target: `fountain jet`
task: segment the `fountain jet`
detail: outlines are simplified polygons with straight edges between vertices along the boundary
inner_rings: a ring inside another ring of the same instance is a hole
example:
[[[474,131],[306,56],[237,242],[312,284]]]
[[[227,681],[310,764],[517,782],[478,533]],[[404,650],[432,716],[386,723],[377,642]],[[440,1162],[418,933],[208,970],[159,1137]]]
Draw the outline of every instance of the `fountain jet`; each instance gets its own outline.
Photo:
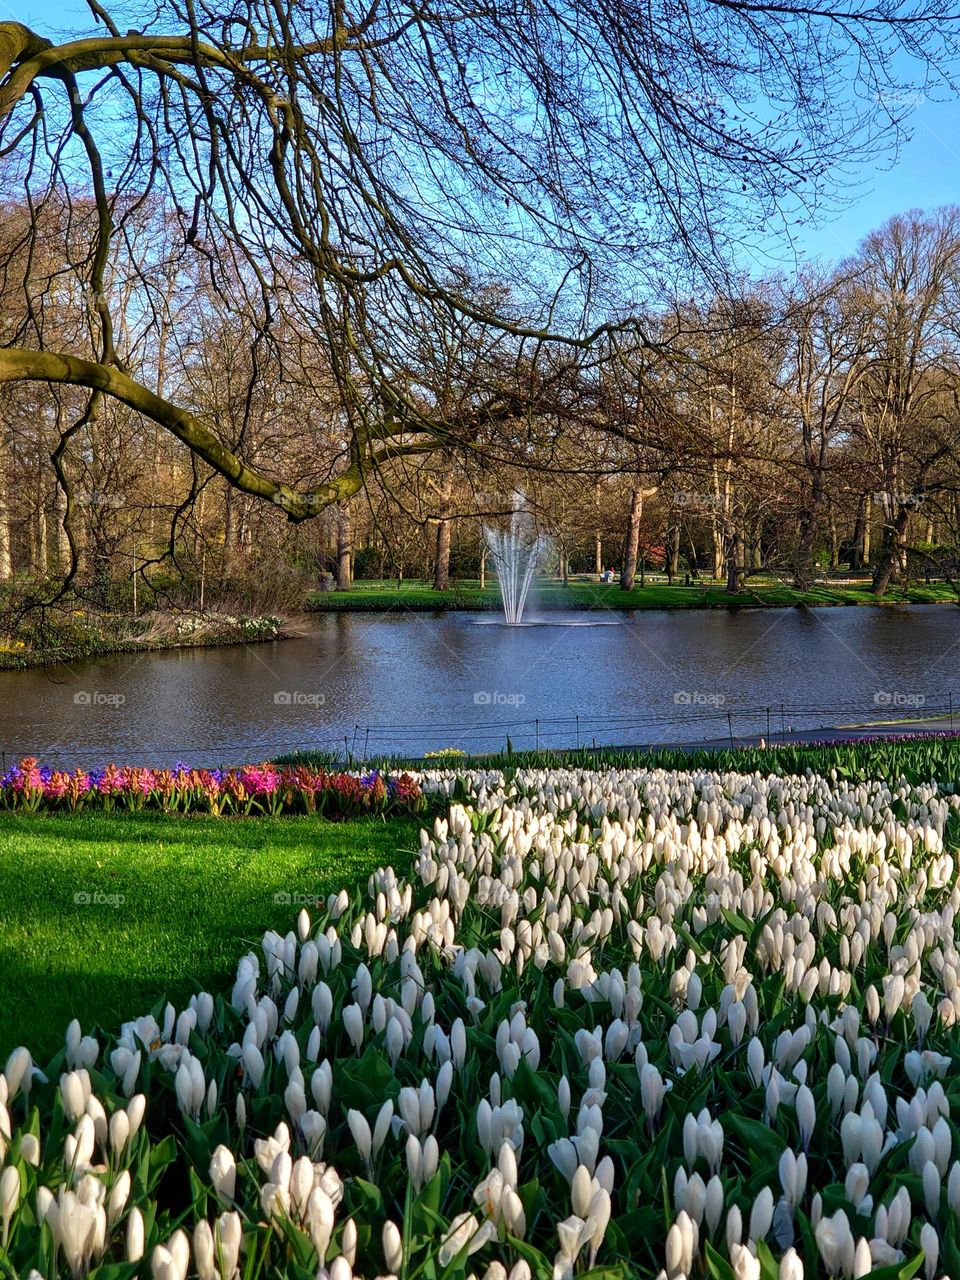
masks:
[[[509,524],[504,530],[483,526],[483,533],[495,566],[505,620],[508,625],[515,626],[520,624],[525,604],[537,567],[548,547],[548,539],[532,532],[530,512],[525,508],[522,494],[516,494]]]

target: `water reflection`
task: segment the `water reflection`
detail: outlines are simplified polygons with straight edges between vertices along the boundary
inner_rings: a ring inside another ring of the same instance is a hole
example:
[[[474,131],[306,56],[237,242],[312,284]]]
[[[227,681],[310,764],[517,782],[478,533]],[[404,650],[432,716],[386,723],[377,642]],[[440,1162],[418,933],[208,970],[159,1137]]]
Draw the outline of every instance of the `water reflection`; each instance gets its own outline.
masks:
[[[756,733],[788,722],[795,728],[927,713],[956,695],[960,715],[960,682],[952,689],[960,645],[960,614],[955,608],[917,607],[676,612],[652,611],[600,619],[576,615],[548,617],[541,625],[506,628],[482,614],[335,614],[317,618],[307,636],[270,645],[108,657],[67,669],[0,674],[0,748],[7,757],[33,753],[49,762],[90,765],[112,759],[149,763],[231,763],[301,746],[358,751],[420,751],[449,745],[477,750],[502,747],[508,735],[516,747],[598,741],[618,743],[712,739],[729,732]]]

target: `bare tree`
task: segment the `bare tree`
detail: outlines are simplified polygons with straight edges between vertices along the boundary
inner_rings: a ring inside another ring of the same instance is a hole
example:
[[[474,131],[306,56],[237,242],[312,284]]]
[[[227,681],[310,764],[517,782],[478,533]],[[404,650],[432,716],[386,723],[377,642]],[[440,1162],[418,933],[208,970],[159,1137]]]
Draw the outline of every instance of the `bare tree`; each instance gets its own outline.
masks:
[[[881,540],[873,576],[873,591],[881,596],[905,565],[905,537],[911,518],[926,500],[935,467],[955,454],[960,442],[960,363],[952,335],[960,275],[960,210],[954,207],[926,216],[916,212],[894,218],[867,239],[851,269],[857,273],[856,295],[863,312],[868,346],[868,365],[859,381],[854,428],[879,480],[874,497],[882,515]]]
[[[798,529],[793,578],[795,588],[806,592],[813,584],[815,543],[821,528],[833,447],[848,427],[854,396],[867,367],[868,352],[861,311],[851,300],[850,282],[842,274],[829,280],[812,275],[802,276],[791,296],[784,299],[786,318],[781,330],[785,339],[783,369],[779,372],[787,422],[798,429],[799,440],[797,509]]]
[[[233,485],[301,521],[361,491],[383,466],[450,445],[450,430],[407,387],[391,334],[412,299],[431,327],[470,322],[510,336],[524,385],[479,404],[457,426],[460,446],[537,407],[538,379],[527,376],[558,342],[583,351],[600,335],[627,328],[632,342],[647,341],[633,304],[659,295],[678,271],[721,273],[726,247],[779,210],[811,208],[826,187],[831,164],[898,134],[901,98],[890,94],[903,49],[944,74],[956,52],[956,15],[949,0],[873,0],[853,7],[830,0],[807,6],[703,0],[655,9],[627,0],[577,10],[549,2],[463,9],[443,4],[289,5],[278,0],[240,0],[226,12],[211,0],[146,8],[140,27],[122,30],[101,0],[89,0],[94,31],[59,43],[17,22],[0,22],[0,143],[10,187],[19,183],[31,217],[6,261],[23,263],[24,312],[0,351],[0,381],[73,385],[87,392],[54,449],[58,482],[67,492],[63,524],[71,528],[69,444],[111,398],[168,432]],[[225,442],[186,388],[158,391],[148,357],[124,358],[111,251],[124,244],[145,312],[169,306],[131,231],[146,201],[158,201],[169,219],[168,258],[197,261],[216,289],[258,319],[263,346],[281,343],[282,320],[322,344],[346,431],[343,461],[322,479],[287,473],[282,457],[251,461],[242,444]],[[55,205],[71,223],[60,264],[46,278],[71,281],[79,320],[73,342],[56,341],[35,288],[37,231]],[[455,282],[465,262],[481,276],[511,280],[509,304],[462,291]],[[778,103],[776,112],[740,108],[756,100]],[[92,234],[76,235],[80,215],[92,222]],[[78,200],[78,165],[88,178]]]

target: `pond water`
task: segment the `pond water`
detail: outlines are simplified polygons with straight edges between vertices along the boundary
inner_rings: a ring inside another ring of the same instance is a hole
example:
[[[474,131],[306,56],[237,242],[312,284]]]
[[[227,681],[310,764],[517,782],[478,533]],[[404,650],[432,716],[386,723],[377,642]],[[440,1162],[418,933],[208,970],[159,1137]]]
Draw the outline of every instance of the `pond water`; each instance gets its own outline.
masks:
[[[543,622],[509,629],[489,614],[332,614],[315,617],[305,636],[267,645],[105,657],[76,667],[0,673],[0,747],[6,760],[30,753],[51,764],[94,766],[110,760],[148,764],[227,764],[260,759],[297,747],[322,748],[364,756],[387,751],[413,754],[455,745],[472,751],[502,748],[509,737],[515,747],[702,741],[859,722],[946,713],[952,694],[960,728],[960,611],[952,607],[917,606],[726,611],[647,611],[609,615],[551,615]]]

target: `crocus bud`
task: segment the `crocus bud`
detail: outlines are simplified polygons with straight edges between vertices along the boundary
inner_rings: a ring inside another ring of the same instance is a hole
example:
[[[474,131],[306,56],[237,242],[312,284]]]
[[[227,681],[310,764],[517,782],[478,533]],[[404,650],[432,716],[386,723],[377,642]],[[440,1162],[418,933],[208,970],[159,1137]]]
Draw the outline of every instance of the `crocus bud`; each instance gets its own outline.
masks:
[[[765,1238],[770,1229],[773,1219],[774,1205],[773,1192],[769,1186],[764,1186],[755,1199],[751,1211],[748,1233],[748,1241],[755,1243]]]
[[[10,1221],[19,1204],[21,1189],[19,1172],[15,1166],[8,1166],[0,1177],[0,1223],[2,1223],[2,1236],[4,1247],[6,1244]]]
[[[364,1162],[369,1164],[372,1147],[372,1135],[369,1123],[360,1111],[351,1108],[348,1112],[348,1125],[355,1144]]]
[[[106,1206],[107,1222],[110,1227],[118,1219],[126,1205],[131,1187],[131,1176],[128,1170],[124,1170],[117,1178],[110,1191]]]
[[[86,1099],[79,1072],[72,1071],[61,1076],[60,1083],[60,1092],[65,1114],[71,1124],[75,1123],[86,1110]]]
[[[197,1273],[201,1280],[215,1280],[217,1272],[216,1267],[216,1253],[213,1232],[207,1219],[201,1219],[195,1226],[193,1236],[193,1252]]]
[[[333,1203],[328,1194],[320,1187],[316,1187],[310,1194],[307,1210],[307,1227],[322,1265],[333,1231],[335,1215]]]
[[[242,1236],[242,1223],[239,1213],[234,1210],[221,1214],[216,1223],[215,1235],[217,1247],[220,1280],[230,1280],[237,1273]]]
[[[355,1218],[349,1218],[344,1224],[341,1236],[341,1249],[343,1255],[352,1267],[355,1265],[358,1234]]]
[[[221,1204],[230,1204],[234,1199],[237,1173],[235,1160],[232,1151],[221,1143],[213,1152],[209,1172],[212,1185],[215,1193]]]
[[[815,1239],[828,1274],[835,1275],[841,1272],[848,1274],[852,1273],[855,1250],[855,1244],[846,1213],[841,1209],[835,1212],[833,1216],[821,1218],[815,1229]]]
[[[816,1110],[814,1098],[811,1090],[804,1084],[798,1088],[795,1101],[797,1117],[802,1147],[806,1152],[815,1126],[816,1116]]]
[[[12,1051],[8,1057],[3,1073],[7,1086],[7,1093],[6,1102],[11,1102],[22,1087],[24,1093],[28,1094],[32,1085],[33,1061],[30,1052],[23,1046],[19,1046]]]
[[[804,1280],[804,1269],[802,1261],[795,1248],[790,1247],[782,1257],[779,1266],[779,1280]]]
[[[40,1142],[36,1135],[29,1133],[21,1134],[19,1151],[21,1158],[27,1163],[35,1167],[39,1166],[41,1153]]]
[[[363,1024],[363,1014],[359,1004],[354,1003],[345,1007],[342,1014],[345,1030],[358,1055],[362,1045],[364,1029]]]
[[[933,1280],[936,1273],[939,1254],[939,1239],[936,1229],[931,1223],[927,1222],[922,1227],[920,1233],[920,1246],[924,1256],[924,1272],[926,1280]]]
[[[142,1213],[138,1207],[134,1206],[130,1211],[127,1222],[125,1245],[125,1257],[127,1262],[137,1262],[142,1258],[144,1250],[145,1234],[144,1221]]]
[[[731,1266],[735,1280],[760,1280],[761,1274],[760,1260],[745,1246],[735,1243],[731,1246],[730,1253]]]
[[[403,1262],[403,1255],[402,1238],[399,1229],[394,1222],[387,1220],[384,1224],[382,1231],[382,1245],[387,1271],[399,1275]]]

